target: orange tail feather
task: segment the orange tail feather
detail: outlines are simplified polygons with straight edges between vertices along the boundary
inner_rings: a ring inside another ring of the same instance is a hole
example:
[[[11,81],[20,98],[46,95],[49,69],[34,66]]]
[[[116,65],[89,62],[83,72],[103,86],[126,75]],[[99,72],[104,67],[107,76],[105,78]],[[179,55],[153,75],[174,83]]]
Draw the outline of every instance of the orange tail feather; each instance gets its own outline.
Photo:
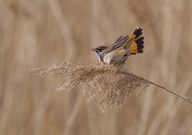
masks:
[[[133,55],[139,53],[143,53],[144,45],[144,37],[141,37],[139,38],[131,45],[130,50],[130,54]]]

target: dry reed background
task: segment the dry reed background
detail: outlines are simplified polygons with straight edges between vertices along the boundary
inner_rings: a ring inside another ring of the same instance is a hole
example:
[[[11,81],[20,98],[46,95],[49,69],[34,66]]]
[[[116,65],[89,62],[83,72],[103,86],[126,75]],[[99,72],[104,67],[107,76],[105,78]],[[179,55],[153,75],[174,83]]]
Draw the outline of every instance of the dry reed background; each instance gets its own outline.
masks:
[[[61,93],[56,93],[57,84],[63,80],[61,79],[40,78],[31,74],[31,69],[65,61],[69,61],[72,63],[86,63],[97,64],[96,54],[90,52],[90,48],[103,44],[112,43],[122,34],[131,33],[137,25],[144,27],[145,43],[145,54],[134,56],[129,58],[126,65],[131,72],[149,79],[164,85],[188,97],[192,97],[192,71],[191,73],[192,65],[191,59],[192,47],[192,4],[191,0],[163,0],[159,1],[147,0],[137,0],[133,1],[129,0],[116,1],[88,0],[80,1],[62,0],[22,0],[18,1],[10,0],[1,0],[0,3],[0,106],[0,134],[5,135],[13,135],[17,134],[22,135],[50,135],[55,134],[70,135],[74,134],[81,135],[125,135],[129,134],[134,135],[141,135],[145,134],[152,135],[179,135],[183,134],[188,135],[192,134],[192,106],[180,99],[158,88],[150,87],[144,92],[140,96],[136,95],[126,98],[122,110],[117,112],[115,109],[107,109],[104,114],[100,116],[97,99],[87,104],[85,96],[80,92],[78,87],[69,92]]]

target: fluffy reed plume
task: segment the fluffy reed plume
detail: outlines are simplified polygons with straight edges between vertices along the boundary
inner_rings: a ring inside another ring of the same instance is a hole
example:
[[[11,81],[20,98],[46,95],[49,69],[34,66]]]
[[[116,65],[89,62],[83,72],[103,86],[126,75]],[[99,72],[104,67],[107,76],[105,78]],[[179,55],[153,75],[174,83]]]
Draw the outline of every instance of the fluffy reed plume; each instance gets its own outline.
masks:
[[[99,95],[103,95],[103,99],[101,101],[100,107],[102,111],[107,107],[109,107],[116,106],[118,109],[122,107],[123,103],[125,97],[130,95],[132,93],[138,88],[144,89],[151,85],[151,84],[161,88],[191,103],[192,103],[191,100],[168,89],[141,77],[129,72],[127,69],[118,69],[108,65],[89,65],[83,64],[75,65],[65,62],[61,63],[61,64],[44,67],[45,68],[34,69],[35,74],[43,76],[50,76],[54,78],[63,78],[63,83],[59,86],[58,90],[60,91],[65,90],[70,90],[75,87],[79,85],[81,86],[81,90],[85,91],[86,92],[88,91],[89,96],[88,97],[88,101],[92,100],[94,98]]]

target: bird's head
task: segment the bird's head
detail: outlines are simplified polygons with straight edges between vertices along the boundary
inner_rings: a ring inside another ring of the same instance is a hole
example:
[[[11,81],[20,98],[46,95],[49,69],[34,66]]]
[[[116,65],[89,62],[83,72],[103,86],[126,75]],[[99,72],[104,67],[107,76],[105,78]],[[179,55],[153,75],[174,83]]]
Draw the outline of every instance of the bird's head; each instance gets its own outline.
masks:
[[[92,48],[91,51],[95,51],[97,53],[99,61],[102,61],[101,54],[102,51],[108,48],[107,46],[100,46],[96,48]]]

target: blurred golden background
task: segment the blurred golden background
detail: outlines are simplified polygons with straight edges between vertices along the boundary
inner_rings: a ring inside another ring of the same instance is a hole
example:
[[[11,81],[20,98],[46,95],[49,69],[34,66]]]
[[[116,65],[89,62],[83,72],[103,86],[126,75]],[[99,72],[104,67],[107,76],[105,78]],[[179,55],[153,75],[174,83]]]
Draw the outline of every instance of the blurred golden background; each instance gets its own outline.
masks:
[[[123,0],[119,1],[113,0],[110,1],[102,0],[21,0],[17,1],[13,0],[1,0],[0,3],[0,134],[5,135],[117,135],[192,135],[192,105],[158,88],[151,86],[144,91],[141,95],[136,94],[126,98],[122,110],[108,109],[101,115],[98,105],[99,101],[97,98],[87,104],[86,96],[79,92],[79,87],[69,92],[59,93],[56,90],[59,83],[63,80],[56,80],[48,78],[43,78],[33,75],[31,70],[36,68],[68,61],[72,63],[83,63],[98,64],[96,54],[89,50],[93,47],[106,44],[111,44],[121,35],[131,34],[138,25],[144,27],[145,45],[145,49],[144,54],[129,57],[125,66],[132,72],[143,77],[158,83],[188,97],[192,97],[192,36],[192,0],[163,0],[159,1],[149,0]]]

